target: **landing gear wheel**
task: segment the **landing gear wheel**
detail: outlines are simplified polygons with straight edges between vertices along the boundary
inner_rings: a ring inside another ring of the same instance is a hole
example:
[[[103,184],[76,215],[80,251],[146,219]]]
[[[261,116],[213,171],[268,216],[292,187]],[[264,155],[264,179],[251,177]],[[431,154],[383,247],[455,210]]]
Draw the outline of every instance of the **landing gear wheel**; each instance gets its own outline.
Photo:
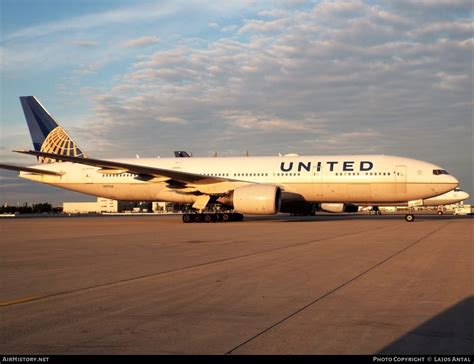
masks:
[[[189,223],[192,222],[192,218],[190,214],[184,214],[182,217],[182,221],[185,223]]]
[[[231,220],[231,215],[227,213],[223,213],[225,214],[222,214],[222,219],[220,219],[224,222],[232,221]]]
[[[214,221],[214,216],[210,214],[205,214],[204,217],[204,222],[209,223]]]
[[[409,214],[405,215],[405,220],[408,222],[413,222],[415,220],[415,216],[412,214]]]

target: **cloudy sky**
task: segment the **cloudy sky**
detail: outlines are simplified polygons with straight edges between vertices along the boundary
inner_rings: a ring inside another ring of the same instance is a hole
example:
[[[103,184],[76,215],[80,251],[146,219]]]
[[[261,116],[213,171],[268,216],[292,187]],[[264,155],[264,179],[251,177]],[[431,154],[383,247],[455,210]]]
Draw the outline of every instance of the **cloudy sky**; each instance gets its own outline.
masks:
[[[9,152],[14,148],[29,148],[31,143],[18,98],[22,95],[35,95],[72,135],[89,155],[103,158],[172,156],[172,150],[187,150],[198,156],[223,155],[275,155],[279,153],[320,154],[389,154],[407,156],[439,164],[460,179],[462,188],[473,195],[473,9],[471,0],[323,1],[286,0],[265,1],[239,0],[235,1],[15,0],[1,0],[1,38],[0,42],[1,78],[0,161],[29,164],[35,160]],[[8,203],[94,199],[17,179],[14,172],[0,173],[0,203]]]

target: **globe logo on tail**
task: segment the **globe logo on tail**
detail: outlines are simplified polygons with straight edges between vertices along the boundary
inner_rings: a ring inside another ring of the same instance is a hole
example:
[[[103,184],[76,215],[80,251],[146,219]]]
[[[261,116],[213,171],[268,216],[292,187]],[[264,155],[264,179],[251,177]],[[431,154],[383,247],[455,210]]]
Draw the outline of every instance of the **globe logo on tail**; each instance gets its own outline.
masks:
[[[43,152],[56,154],[66,156],[82,157],[86,157],[73,140],[69,136],[64,129],[58,126],[50,132],[42,144],[40,151]],[[57,161],[49,158],[39,157],[40,163],[53,163]]]

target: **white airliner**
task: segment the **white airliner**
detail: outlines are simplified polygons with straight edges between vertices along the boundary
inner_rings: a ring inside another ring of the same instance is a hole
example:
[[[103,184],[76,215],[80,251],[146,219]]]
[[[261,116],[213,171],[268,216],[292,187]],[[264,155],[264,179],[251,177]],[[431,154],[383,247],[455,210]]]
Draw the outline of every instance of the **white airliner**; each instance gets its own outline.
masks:
[[[465,192],[460,188],[458,187],[448,192],[441,195],[430,198],[423,201],[423,206],[442,206],[446,205],[455,204],[465,200],[470,197],[469,193]]]
[[[35,150],[25,150],[16,152],[37,156],[39,164],[27,167],[1,164],[0,168],[20,171],[19,177],[83,193],[112,199],[138,201],[163,201],[191,204],[197,213],[183,215],[183,222],[215,221],[218,216],[224,220],[242,217],[242,214],[275,214],[279,212],[298,212],[306,209],[314,203],[319,203],[321,208],[333,208],[335,203],[346,201],[353,203],[363,202],[375,205],[410,201],[413,206],[421,204],[423,200],[450,191],[459,185],[458,180],[441,167],[431,163],[404,157],[381,155],[299,156],[255,157],[163,158],[117,159],[110,160],[90,158],[32,95],[20,98]],[[221,203],[236,213],[219,215],[201,214],[209,203]],[[414,215],[410,213],[406,215],[407,221],[413,221]]]
[[[425,207],[437,207],[437,213],[441,215],[444,213],[443,206],[448,205],[455,204],[465,200],[471,195],[464,191],[458,187],[448,192],[431,198],[424,199],[420,206]],[[381,214],[379,209],[378,209],[381,205],[380,204],[376,206],[368,206],[371,210],[378,214]],[[391,207],[406,206],[410,205],[406,202],[404,203],[395,203],[388,205]],[[365,206],[359,204],[357,206]]]

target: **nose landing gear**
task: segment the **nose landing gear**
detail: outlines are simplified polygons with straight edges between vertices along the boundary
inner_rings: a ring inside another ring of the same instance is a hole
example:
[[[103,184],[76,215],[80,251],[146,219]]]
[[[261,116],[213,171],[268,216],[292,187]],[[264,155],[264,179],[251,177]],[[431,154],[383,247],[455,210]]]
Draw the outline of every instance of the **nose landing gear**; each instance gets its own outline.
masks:
[[[414,214],[410,213],[405,215],[405,220],[408,222],[412,222],[416,219],[415,218]]]
[[[415,215],[413,213],[413,209],[414,208],[410,207],[409,208],[408,214],[405,215],[405,220],[408,222],[413,222],[415,219]]]

